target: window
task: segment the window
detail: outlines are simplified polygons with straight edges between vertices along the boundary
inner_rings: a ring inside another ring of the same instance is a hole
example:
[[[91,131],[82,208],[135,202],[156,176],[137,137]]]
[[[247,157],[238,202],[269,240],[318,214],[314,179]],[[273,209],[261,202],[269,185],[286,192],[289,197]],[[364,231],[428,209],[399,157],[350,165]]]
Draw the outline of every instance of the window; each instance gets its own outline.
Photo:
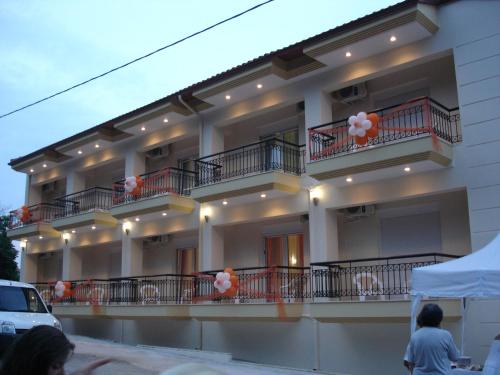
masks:
[[[26,288],[6,286],[0,286],[0,311],[22,312],[43,313],[47,313],[46,309],[38,295],[38,294],[33,288]]]

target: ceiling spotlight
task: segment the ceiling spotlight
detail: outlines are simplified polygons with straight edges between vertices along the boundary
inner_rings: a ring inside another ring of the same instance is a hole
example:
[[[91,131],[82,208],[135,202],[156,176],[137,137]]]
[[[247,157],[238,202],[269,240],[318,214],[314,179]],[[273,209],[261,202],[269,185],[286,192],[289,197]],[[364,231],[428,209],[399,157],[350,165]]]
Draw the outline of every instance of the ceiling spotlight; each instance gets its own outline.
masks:
[[[231,96],[230,95],[226,95],[225,98],[226,100],[230,100],[231,98]]]
[[[39,239],[42,240],[43,238],[43,236],[39,236]]]
[[[257,84],[257,88],[260,89],[264,86],[261,84]]]
[[[264,193],[263,193],[259,196],[262,198],[266,198],[266,194]]]
[[[76,233],[76,230],[72,230],[71,233],[74,234]]]
[[[394,35],[390,37],[390,42],[395,42],[397,39]]]
[[[99,144],[95,144],[95,148],[99,148],[101,146]]]
[[[91,226],[91,229],[94,230],[96,229],[96,226],[92,225],[94,226]]]
[[[145,131],[146,130],[145,126],[142,126],[141,129],[141,131]]]
[[[345,55],[347,58],[351,57],[352,55],[350,51],[347,51]]]
[[[81,155],[82,154],[82,150],[78,150],[77,153]]]
[[[168,213],[164,212],[163,211],[162,216],[167,216],[167,214]]]
[[[405,167],[404,170],[406,172],[410,172],[411,170],[411,168],[409,167]]]
[[[48,165],[44,163],[42,166],[44,168],[48,167],[46,166]]]
[[[138,218],[137,216],[135,219],[136,222],[139,222],[140,220],[139,216]]]
[[[30,169],[30,173],[34,173],[34,169]]]
[[[222,203],[223,205],[227,205],[228,203],[225,199]]]
[[[352,182],[353,181],[351,177],[347,177],[346,180],[346,182]]]
[[[168,123],[169,119],[168,121],[168,118],[164,118],[163,121],[164,123]]]

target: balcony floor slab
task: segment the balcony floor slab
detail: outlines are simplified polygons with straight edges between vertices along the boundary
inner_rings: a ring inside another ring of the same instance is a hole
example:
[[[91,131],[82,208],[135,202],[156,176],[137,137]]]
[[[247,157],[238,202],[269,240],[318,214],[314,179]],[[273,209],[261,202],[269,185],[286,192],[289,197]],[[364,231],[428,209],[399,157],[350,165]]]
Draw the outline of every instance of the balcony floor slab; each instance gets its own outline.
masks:
[[[117,220],[108,212],[92,211],[94,212],[88,212],[66,217],[53,220],[52,225],[55,229],[60,231],[84,226],[99,225],[110,227],[113,227],[117,225]]]
[[[150,213],[162,211],[173,210],[183,213],[191,213],[195,207],[195,203],[192,198],[173,195],[163,195],[158,197],[147,198],[115,206],[111,210],[111,214],[117,219],[121,219],[134,216],[143,215]]]
[[[7,230],[7,236],[12,240],[18,240],[36,236],[42,236],[48,238],[57,238],[61,236],[60,232],[54,229],[52,225],[48,223],[35,223],[12,229]]]

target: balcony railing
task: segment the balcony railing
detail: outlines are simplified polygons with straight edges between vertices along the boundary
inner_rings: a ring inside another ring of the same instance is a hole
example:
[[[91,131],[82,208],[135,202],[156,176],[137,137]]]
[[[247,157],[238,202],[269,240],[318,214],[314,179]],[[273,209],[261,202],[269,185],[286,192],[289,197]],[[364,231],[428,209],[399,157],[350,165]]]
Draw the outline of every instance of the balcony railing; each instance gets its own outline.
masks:
[[[415,268],[439,263],[459,257],[454,255],[434,253],[380,258],[371,258],[330,262],[312,263],[313,272],[313,279],[314,297],[322,297],[353,300],[357,299],[362,301],[366,299],[390,299],[398,298],[407,299],[411,290],[411,272]]]
[[[170,167],[141,175],[142,187],[140,187],[138,193],[127,192],[125,188],[125,180],[119,181],[113,185],[112,204],[117,205],[123,204],[154,197],[169,194],[188,196],[190,195],[195,182],[195,173],[187,170]]]
[[[367,112],[368,113],[376,113],[379,117],[380,121],[378,125],[379,130],[376,137],[368,138],[368,142],[364,145],[358,145],[348,132],[349,127],[348,119],[333,122],[309,128],[309,149],[311,162],[336,156],[379,145],[394,143],[404,139],[415,138],[425,135],[432,135],[450,143],[461,142],[462,138],[458,108],[449,109],[432,99],[425,97],[412,100],[408,102]]]
[[[198,186],[208,185],[230,179],[240,177],[272,171],[280,171],[290,174],[299,175],[304,172],[304,147],[277,139],[267,140],[243,146],[201,158],[195,161],[197,177],[196,184]]]
[[[98,211],[107,211],[111,208],[112,202],[112,189],[96,187],[54,199],[54,204],[58,207],[57,218],[67,217],[84,213]]]
[[[9,212],[9,229],[13,229],[36,223],[47,223],[53,220],[56,216],[60,209],[60,207],[55,204],[51,203],[41,203],[27,207],[30,215],[24,220],[20,217],[19,217],[16,210]]]

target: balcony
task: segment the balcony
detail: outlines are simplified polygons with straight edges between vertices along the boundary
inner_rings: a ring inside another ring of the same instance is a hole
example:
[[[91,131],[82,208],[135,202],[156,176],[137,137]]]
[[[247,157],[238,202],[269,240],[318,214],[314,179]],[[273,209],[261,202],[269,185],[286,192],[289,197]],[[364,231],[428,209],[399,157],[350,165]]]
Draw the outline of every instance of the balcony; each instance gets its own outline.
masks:
[[[378,133],[375,137],[368,138],[366,144],[360,145],[356,143],[354,137],[350,136],[348,131],[349,127],[347,119],[317,126],[309,129],[310,162],[307,166],[307,173],[318,180],[338,177],[390,167],[420,162],[426,164],[426,168],[437,168],[450,165],[453,158],[453,144],[462,140],[458,108],[449,109],[430,98],[425,97],[412,100],[408,102],[381,109],[366,112],[375,113],[379,116]]]
[[[54,200],[54,204],[58,208],[54,219],[51,225],[58,230],[65,230],[77,227],[94,225],[115,226],[117,222],[112,216],[109,211],[112,205],[112,190],[99,187],[96,187],[61,197]]]
[[[41,295],[47,302],[54,304],[58,315],[70,317],[83,317],[92,314],[91,305],[104,307],[106,316],[128,318],[163,316],[209,320],[232,319],[298,319],[305,314],[304,305],[308,303],[310,316],[323,321],[347,321],[379,319],[409,320],[409,298],[412,269],[453,259],[458,256],[431,253],[397,257],[351,260],[310,264],[312,267],[257,267],[234,269],[240,285],[234,297],[222,297],[214,292],[213,277],[217,271],[194,275],[163,275],[103,280],[72,281],[73,296],[63,299],[55,298],[54,284],[35,284]],[[460,318],[460,309],[458,301],[446,301],[450,319]]]
[[[127,192],[125,188],[125,179],[113,185],[111,214],[116,218],[120,219],[133,216],[144,215],[160,211],[173,210],[179,213],[190,213],[194,208],[194,202],[189,197],[195,182],[195,176],[194,172],[171,167],[144,174],[139,176],[143,185],[138,187],[138,192]]]
[[[228,150],[195,160],[197,173],[196,186],[191,194],[197,202],[207,202],[232,197],[272,190],[284,193],[297,193],[300,189],[300,176],[304,171],[304,147],[277,139],[271,139]]]
[[[35,236],[42,237],[59,237],[60,233],[54,229],[50,223],[57,214],[59,209],[57,205],[49,203],[40,203],[38,204],[27,207],[29,214],[26,218],[19,217],[17,210],[9,212],[9,224],[8,237],[12,240],[22,239]]]

